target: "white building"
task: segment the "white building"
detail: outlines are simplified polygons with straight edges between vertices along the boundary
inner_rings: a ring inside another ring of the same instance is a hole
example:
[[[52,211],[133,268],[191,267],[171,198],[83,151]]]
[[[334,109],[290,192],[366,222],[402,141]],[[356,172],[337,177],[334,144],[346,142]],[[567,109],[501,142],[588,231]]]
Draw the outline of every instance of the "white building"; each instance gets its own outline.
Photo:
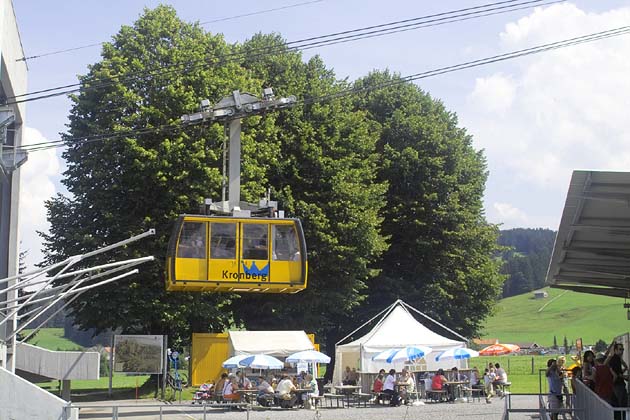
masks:
[[[19,257],[18,252],[18,206],[20,170],[16,168],[26,157],[16,149],[22,144],[22,131],[25,119],[25,104],[11,104],[13,96],[25,93],[27,86],[27,63],[22,59],[24,55],[12,2],[11,0],[0,0],[0,105],[0,130],[0,145],[1,149],[0,162],[0,280],[17,274]],[[6,336],[6,328],[4,324],[0,328],[0,340]],[[0,348],[0,366],[4,365],[6,358]],[[7,287],[7,283],[1,283],[0,292]],[[6,293],[0,295],[0,301],[7,299]]]

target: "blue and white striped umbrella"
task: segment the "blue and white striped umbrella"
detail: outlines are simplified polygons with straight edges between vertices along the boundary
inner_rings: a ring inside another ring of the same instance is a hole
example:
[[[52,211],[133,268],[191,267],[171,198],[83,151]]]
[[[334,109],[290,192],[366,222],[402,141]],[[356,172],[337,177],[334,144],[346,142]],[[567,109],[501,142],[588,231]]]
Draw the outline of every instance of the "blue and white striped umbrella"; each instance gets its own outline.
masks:
[[[255,354],[257,355],[252,355],[243,359],[238,363],[240,367],[247,367],[255,369],[282,369],[284,366],[284,362],[272,356],[267,355],[263,354]]]
[[[230,358],[226,360],[222,363],[222,367],[229,369],[234,368],[238,368],[243,367],[238,363],[240,362],[244,359],[251,356],[250,354],[243,354],[241,355],[237,355]]]
[[[286,359],[286,362],[293,363],[322,363],[326,364],[331,362],[331,358],[323,353],[313,350],[306,350],[289,355]]]
[[[386,361],[387,363],[404,362],[411,362],[421,358],[432,351],[431,347],[423,346],[408,346],[403,348],[386,350],[371,358],[376,361]]]
[[[456,349],[451,349],[444,351],[440,353],[435,357],[435,361],[440,361],[444,359],[452,359],[457,360],[468,359],[474,357],[478,357],[480,352],[466,348],[454,348]]]

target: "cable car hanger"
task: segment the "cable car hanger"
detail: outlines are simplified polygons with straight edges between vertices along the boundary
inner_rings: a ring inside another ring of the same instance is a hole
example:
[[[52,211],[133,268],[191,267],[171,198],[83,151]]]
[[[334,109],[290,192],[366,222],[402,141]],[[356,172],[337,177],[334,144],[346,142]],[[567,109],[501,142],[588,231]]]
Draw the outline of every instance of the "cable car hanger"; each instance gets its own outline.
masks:
[[[306,288],[307,274],[307,258],[304,234],[299,219],[284,218],[284,212],[277,209],[277,202],[270,200],[270,190],[266,198],[255,204],[240,202],[240,186],[241,118],[291,106],[297,102],[294,96],[276,99],[271,88],[265,88],[262,100],[248,93],[241,94],[238,90],[211,107],[209,100],[201,100],[201,112],[181,116],[182,124],[196,124],[204,122],[224,122],[229,133],[228,160],[228,200],[225,199],[225,153],[224,149],[222,201],[217,203],[209,199],[204,200],[200,215],[180,215],[174,227],[168,247],[166,262],[166,288],[170,291],[211,291],[273,293],[296,293]]]

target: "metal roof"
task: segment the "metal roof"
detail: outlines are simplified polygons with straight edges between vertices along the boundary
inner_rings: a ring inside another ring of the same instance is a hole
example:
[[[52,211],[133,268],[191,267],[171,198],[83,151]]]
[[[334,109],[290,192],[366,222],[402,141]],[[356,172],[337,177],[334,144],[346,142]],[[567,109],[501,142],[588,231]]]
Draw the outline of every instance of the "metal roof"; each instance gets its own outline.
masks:
[[[574,171],[571,180],[546,280],[553,287],[594,294],[621,297],[630,297],[630,172],[578,171]]]

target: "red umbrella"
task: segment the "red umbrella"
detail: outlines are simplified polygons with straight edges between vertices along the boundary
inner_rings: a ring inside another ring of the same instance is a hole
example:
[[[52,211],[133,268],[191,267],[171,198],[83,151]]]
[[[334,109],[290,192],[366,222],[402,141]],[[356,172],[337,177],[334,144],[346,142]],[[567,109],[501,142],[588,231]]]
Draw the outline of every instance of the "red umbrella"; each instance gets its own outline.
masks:
[[[497,343],[489,346],[479,351],[480,356],[497,356],[517,352],[521,349],[518,345],[510,344],[501,344]]]

